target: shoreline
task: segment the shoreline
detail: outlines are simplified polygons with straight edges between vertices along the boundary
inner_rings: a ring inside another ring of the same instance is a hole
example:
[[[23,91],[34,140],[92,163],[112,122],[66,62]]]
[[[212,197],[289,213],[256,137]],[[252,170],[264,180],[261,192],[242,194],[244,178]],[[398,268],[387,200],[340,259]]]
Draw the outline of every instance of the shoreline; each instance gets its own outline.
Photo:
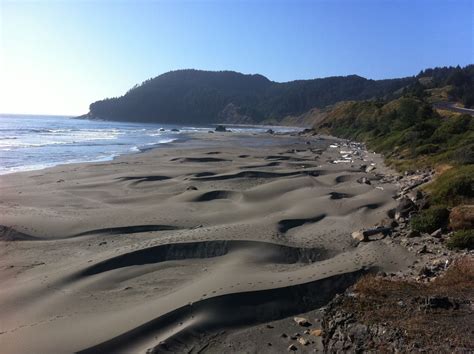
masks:
[[[63,165],[83,163],[89,163],[113,161],[121,156],[135,154],[166,146],[171,143],[175,143],[186,142],[191,139],[206,140],[204,137],[208,136],[210,132],[186,132],[178,134],[174,137],[169,138],[173,141],[168,142],[148,144],[141,147],[133,145],[129,151],[117,152],[105,157],[99,157],[88,159],[77,158],[77,161],[71,160],[66,160],[61,162],[57,162],[53,164],[46,163],[40,164],[33,164],[21,166],[17,166],[9,170],[0,171],[0,175],[4,175],[21,172],[37,171],[44,169]],[[263,130],[268,126],[256,125],[232,125],[227,127],[246,128],[257,128],[263,131],[256,133],[248,132],[229,132],[229,134],[240,135],[244,136],[254,134],[258,134],[262,135],[266,134]],[[275,134],[286,134],[296,132],[301,129],[298,127],[274,126],[272,128],[290,129],[290,128],[295,130],[281,133],[279,132]],[[213,124],[215,125],[203,126],[193,126],[192,128],[210,129],[214,132],[213,127],[219,124]],[[177,126],[179,130],[188,126]],[[57,116],[60,118],[67,118],[62,116]],[[24,117],[26,115],[19,115],[20,117]],[[158,125],[155,123],[151,124],[152,125]],[[148,123],[141,123],[146,125]]]
[[[288,136],[268,136],[266,144],[261,136],[247,136],[247,146],[243,147],[241,137],[224,134],[210,134],[205,142],[196,139],[184,146],[178,143],[132,155],[123,155],[111,162],[62,165],[43,170],[0,176],[2,196],[0,207],[3,223],[2,247],[5,255],[0,261],[0,275],[4,282],[0,311],[4,320],[1,337],[5,352],[31,349],[76,351],[102,349],[110,351],[151,349],[158,352],[163,345],[178,352],[182,341],[206,345],[206,338],[220,328],[226,331],[240,350],[257,349],[262,352],[284,350],[293,342],[300,351],[322,349],[319,337],[299,335],[315,343],[298,344],[290,338],[274,339],[281,334],[267,328],[260,342],[248,341],[246,333],[260,323],[278,322],[280,326],[288,326],[292,316],[317,310],[364,273],[378,269],[388,273],[409,270],[416,258],[402,246],[393,244],[388,237],[361,243],[351,238],[351,233],[389,222],[387,215],[396,205],[397,185],[382,177],[387,171],[380,156],[366,152],[361,145],[330,137]],[[250,311],[230,312],[230,303],[239,303]],[[77,336],[87,328],[91,336]]]

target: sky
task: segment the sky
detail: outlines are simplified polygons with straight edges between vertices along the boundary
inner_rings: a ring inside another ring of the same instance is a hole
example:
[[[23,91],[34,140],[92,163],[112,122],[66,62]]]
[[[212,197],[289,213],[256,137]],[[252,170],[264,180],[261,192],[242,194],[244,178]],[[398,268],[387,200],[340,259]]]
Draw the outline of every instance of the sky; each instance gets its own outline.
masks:
[[[356,74],[373,79],[411,76],[428,67],[470,64],[474,62],[474,0],[315,0],[311,1],[283,0],[146,1],[134,0],[80,0],[44,1],[0,0],[0,113],[56,114],[75,115],[87,113],[90,103],[108,97],[120,96],[136,84],[171,70],[190,68],[209,70],[233,70],[245,73],[258,73],[278,82],[331,76]]]

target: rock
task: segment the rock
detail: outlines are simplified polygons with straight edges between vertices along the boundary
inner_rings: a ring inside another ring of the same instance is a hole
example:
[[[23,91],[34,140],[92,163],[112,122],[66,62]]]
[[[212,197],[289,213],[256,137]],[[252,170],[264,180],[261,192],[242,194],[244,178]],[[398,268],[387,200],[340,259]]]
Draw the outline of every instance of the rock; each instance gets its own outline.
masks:
[[[282,338],[286,338],[289,336],[285,333],[283,333],[279,336]]]
[[[437,309],[441,308],[444,309],[457,308],[458,306],[456,302],[455,301],[451,301],[448,297],[442,296],[438,296],[434,295],[436,296],[430,296],[426,298],[423,305],[422,304],[422,309]]]
[[[428,253],[428,249],[426,245],[421,246],[423,247],[418,251],[419,254],[423,254]]]
[[[173,132],[178,132],[181,130],[174,128],[170,130]]]
[[[304,338],[305,337],[300,337],[299,339],[298,337],[298,341],[301,345],[305,346],[309,344],[309,341]]]
[[[417,208],[415,204],[408,198],[404,197],[400,201],[396,209],[395,214],[395,218],[397,221],[403,218],[407,218],[410,214],[412,212],[417,210]]]
[[[380,235],[384,236],[389,235],[392,231],[392,229],[388,227],[377,227],[377,228],[365,230],[363,231],[356,231],[352,233],[352,238],[360,242],[372,241],[380,238],[381,237],[377,238],[370,239],[370,236]]]
[[[294,344],[290,344],[289,348],[288,346],[288,351],[296,351],[297,349],[297,348]]]
[[[164,128],[160,128],[159,130],[160,132],[164,132],[166,130]]]
[[[426,266],[425,266],[420,269],[419,274],[420,276],[427,277],[433,276],[434,274],[432,270]]]
[[[371,185],[371,183],[369,179],[365,177],[361,177],[363,178],[360,178],[356,181],[361,184],[366,184]]]
[[[189,191],[192,190],[198,190],[198,188],[194,186],[190,185],[192,186],[189,186],[185,189]]]
[[[275,132],[271,129],[269,129],[265,132],[268,134],[274,134]]]
[[[411,191],[405,195],[413,202],[415,202],[414,203],[423,198],[423,195],[421,191],[417,190],[415,191]]]
[[[322,336],[322,332],[323,333],[321,329],[317,329],[310,331],[310,334],[314,336],[318,336],[318,337]]]
[[[365,169],[365,172],[368,173],[376,169],[376,167],[371,165],[369,166]]]
[[[213,134],[215,132],[213,131],[208,131],[208,133]]]
[[[449,223],[450,227],[454,230],[470,229],[474,228],[474,205],[462,205],[453,208],[449,216]]]
[[[304,327],[308,327],[312,325],[311,324],[306,318],[302,317],[294,317],[294,321],[299,325]]]
[[[215,131],[218,132],[226,132],[228,131],[225,126],[221,125],[217,125],[219,126],[216,126]]]
[[[351,235],[354,240],[361,242],[365,242],[367,241],[367,237],[365,236],[363,231],[356,231],[351,234]]]
[[[302,131],[298,132],[299,135],[314,133],[314,130],[309,128],[306,128]]]
[[[411,238],[420,237],[420,232],[415,230],[409,230],[411,231],[407,234],[407,238]]]
[[[268,325],[267,323],[266,328],[271,329],[273,329],[275,327],[269,324]]]
[[[353,339],[362,338],[367,333],[368,329],[366,325],[360,324],[356,324],[352,326],[351,326],[348,332],[349,337]]]
[[[436,238],[440,238],[442,237],[442,233],[443,233],[441,228],[438,229],[432,233],[431,234],[430,236]]]

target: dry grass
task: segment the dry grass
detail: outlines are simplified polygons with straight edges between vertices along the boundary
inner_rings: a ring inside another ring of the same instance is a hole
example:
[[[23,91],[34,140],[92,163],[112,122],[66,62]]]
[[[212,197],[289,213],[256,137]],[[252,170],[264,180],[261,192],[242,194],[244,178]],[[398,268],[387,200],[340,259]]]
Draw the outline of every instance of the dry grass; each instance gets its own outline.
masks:
[[[451,265],[444,275],[429,283],[421,283],[413,281],[392,280],[373,276],[366,276],[357,283],[354,290],[357,296],[345,299],[343,306],[345,310],[355,313],[358,320],[368,325],[384,324],[393,329],[401,329],[409,343],[416,343],[423,348],[444,348],[444,352],[450,348],[469,348],[474,349],[474,312],[472,306],[474,299],[474,257],[464,257]],[[425,300],[431,297],[447,297],[457,306],[449,309],[424,307]]]

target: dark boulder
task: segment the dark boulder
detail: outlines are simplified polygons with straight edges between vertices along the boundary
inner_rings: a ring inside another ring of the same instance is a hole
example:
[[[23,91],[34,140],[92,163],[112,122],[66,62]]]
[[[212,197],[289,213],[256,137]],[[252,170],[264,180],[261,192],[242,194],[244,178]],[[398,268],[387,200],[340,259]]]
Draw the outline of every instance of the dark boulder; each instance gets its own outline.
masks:
[[[218,132],[228,132],[228,131],[225,126],[221,125],[217,125],[219,126],[216,126],[215,131]]]
[[[417,207],[413,201],[408,198],[404,198],[400,200],[399,204],[396,209],[395,215],[395,219],[398,220],[402,218],[406,218],[413,212],[417,210]]]

